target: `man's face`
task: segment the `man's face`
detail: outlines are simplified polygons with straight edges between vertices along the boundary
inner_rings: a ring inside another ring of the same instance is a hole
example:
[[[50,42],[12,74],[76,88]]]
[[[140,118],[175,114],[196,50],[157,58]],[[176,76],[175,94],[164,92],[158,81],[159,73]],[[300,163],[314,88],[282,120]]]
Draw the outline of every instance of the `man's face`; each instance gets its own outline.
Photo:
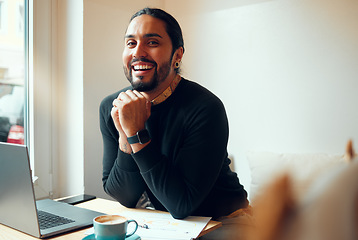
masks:
[[[153,91],[160,83],[164,82],[172,71],[174,71],[172,60],[172,45],[171,40],[166,31],[165,23],[161,20],[148,15],[142,15],[135,18],[129,23],[125,38],[125,47],[123,53],[123,57],[124,71],[127,77],[134,89],[143,92]]]

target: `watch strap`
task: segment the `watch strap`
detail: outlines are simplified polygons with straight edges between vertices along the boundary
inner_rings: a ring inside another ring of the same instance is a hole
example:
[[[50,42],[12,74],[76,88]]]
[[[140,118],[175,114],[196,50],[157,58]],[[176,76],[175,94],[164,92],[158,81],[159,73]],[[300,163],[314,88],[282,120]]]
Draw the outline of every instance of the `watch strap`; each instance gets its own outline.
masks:
[[[146,143],[151,139],[147,130],[148,129],[144,129],[142,130],[137,132],[136,135],[132,136],[127,138],[128,143],[131,144],[139,143],[142,144]]]
[[[127,138],[128,143],[131,144],[139,143],[139,140],[137,134],[133,136]]]

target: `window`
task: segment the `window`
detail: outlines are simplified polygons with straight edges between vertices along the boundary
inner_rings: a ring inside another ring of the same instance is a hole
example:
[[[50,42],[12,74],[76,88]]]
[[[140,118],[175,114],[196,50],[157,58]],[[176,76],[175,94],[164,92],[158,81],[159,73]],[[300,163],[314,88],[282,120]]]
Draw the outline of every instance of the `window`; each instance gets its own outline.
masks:
[[[13,141],[8,138],[17,138],[18,144],[21,140],[28,146],[32,173],[38,178],[34,185],[35,195],[37,199],[77,194],[83,192],[83,165],[83,153],[83,146],[82,137],[78,133],[82,134],[82,127],[72,131],[72,124],[67,128],[67,122],[63,122],[63,116],[72,116],[72,112],[81,117],[75,119],[82,125],[81,111],[73,111],[68,113],[68,109],[63,109],[63,99],[70,103],[67,92],[63,92],[59,82],[62,78],[63,69],[58,70],[58,66],[68,66],[67,59],[71,59],[71,70],[74,62],[80,66],[75,68],[75,77],[81,83],[83,56],[76,51],[72,51],[72,46],[80,46],[76,43],[72,43],[71,50],[62,51],[67,44],[67,31],[59,31],[58,26],[67,22],[67,15],[62,13],[72,12],[74,4],[77,12],[72,15],[76,18],[76,26],[81,26],[81,22],[77,24],[83,10],[81,1],[71,1],[71,7],[65,2],[54,0],[1,0],[1,8],[2,30],[0,30],[0,80],[2,89],[0,95],[0,108],[2,112],[10,111],[19,117],[3,117],[3,123],[0,122],[0,127],[5,129],[2,141]],[[82,95],[78,94],[78,85],[70,85],[76,91],[70,91],[76,96],[75,105],[76,109],[82,109]],[[66,54],[75,52],[76,59]],[[81,38],[76,38],[81,45]],[[82,34],[79,30],[75,33]],[[67,137],[72,141],[66,141]],[[69,138],[66,133],[70,133]]]
[[[0,30],[2,27],[2,20],[3,12],[2,14],[3,4],[4,4],[3,1],[0,1]]]
[[[0,0],[0,36],[5,34],[7,32],[8,24],[8,1],[10,0]]]
[[[0,34],[4,32],[5,31],[6,23],[6,21],[5,23],[7,17],[5,16],[7,13],[6,4],[5,0],[0,0]]]
[[[24,132],[26,127],[24,123],[27,122],[25,116],[26,100],[25,96],[26,90],[25,84],[26,68],[25,54],[27,47],[26,48],[25,26],[26,22],[25,13],[25,0],[0,0],[0,141],[19,144],[25,144],[25,136]]]
[[[23,35],[25,30],[25,7],[23,1],[19,1],[17,4],[16,10],[17,14],[16,18],[17,22],[16,23],[17,31],[20,36],[21,37],[25,36]]]

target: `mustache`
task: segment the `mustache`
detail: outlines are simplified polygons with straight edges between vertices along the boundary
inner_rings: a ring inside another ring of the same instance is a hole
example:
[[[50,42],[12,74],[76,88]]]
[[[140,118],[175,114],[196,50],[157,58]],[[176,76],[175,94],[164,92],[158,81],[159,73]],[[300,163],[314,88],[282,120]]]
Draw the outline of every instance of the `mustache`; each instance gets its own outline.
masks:
[[[138,62],[147,62],[153,64],[156,68],[157,64],[155,61],[152,61],[146,58],[134,58],[130,61],[129,66],[130,67],[133,63]]]

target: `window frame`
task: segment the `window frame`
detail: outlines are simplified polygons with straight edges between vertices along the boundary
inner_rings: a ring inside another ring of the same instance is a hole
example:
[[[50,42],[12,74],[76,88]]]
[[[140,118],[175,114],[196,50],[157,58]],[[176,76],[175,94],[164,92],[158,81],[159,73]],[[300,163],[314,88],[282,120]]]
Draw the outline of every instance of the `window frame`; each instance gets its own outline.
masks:
[[[33,174],[37,176],[38,180],[34,183],[35,194],[37,199],[53,197],[53,164],[55,156],[53,152],[54,147],[53,138],[53,126],[54,122],[52,121],[54,96],[53,93],[53,84],[55,76],[55,50],[56,43],[53,36],[56,32],[56,25],[55,20],[57,16],[53,16],[53,9],[56,5],[53,0],[45,1],[29,0],[29,9],[28,13],[29,29],[28,33],[29,39],[28,86],[28,125],[27,137],[31,163],[33,170]]]

